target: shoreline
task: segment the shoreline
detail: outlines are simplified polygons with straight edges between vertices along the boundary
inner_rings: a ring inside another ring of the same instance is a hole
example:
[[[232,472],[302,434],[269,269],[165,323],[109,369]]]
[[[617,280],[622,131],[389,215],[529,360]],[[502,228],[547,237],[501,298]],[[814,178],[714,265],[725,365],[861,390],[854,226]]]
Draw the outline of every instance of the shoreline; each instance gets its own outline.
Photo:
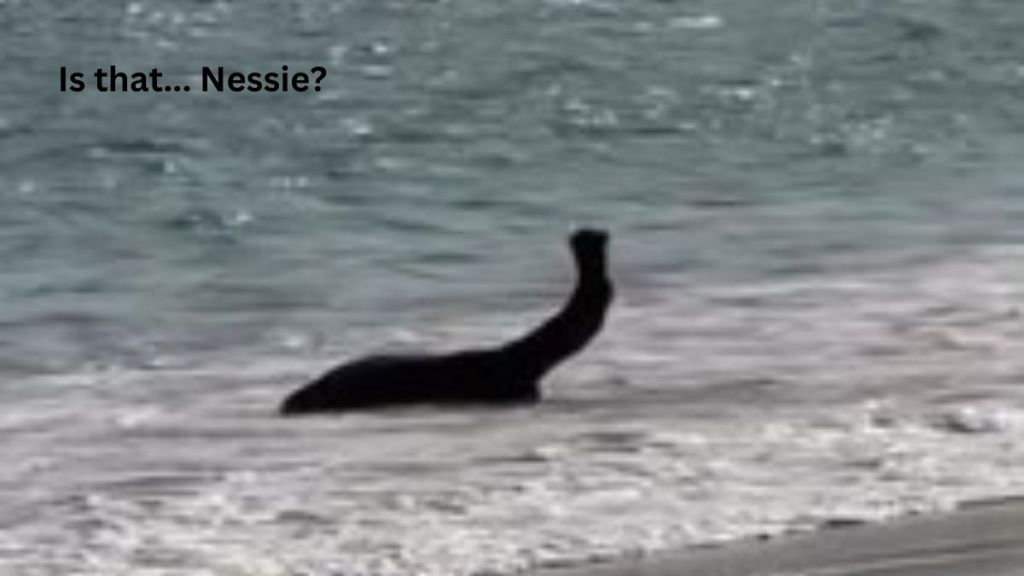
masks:
[[[572,566],[544,568],[531,573],[536,576],[753,576],[1007,576],[1024,574],[1024,501],[1024,497],[966,503],[951,512],[907,516],[883,523],[834,527],[763,540],[745,540],[719,546],[695,548],[645,557]]]

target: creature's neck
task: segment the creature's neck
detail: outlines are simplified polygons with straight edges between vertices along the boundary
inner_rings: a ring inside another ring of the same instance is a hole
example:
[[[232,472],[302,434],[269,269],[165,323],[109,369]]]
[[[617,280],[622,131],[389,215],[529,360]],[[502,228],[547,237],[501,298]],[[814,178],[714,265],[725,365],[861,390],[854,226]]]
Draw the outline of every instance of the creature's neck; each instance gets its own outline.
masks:
[[[612,297],[612,287],[607,275],[603,256],[586,260],[577,258],[578,281],[571,297],[561,310],[527,335],[505,346],[501,351],[507,355],[517,370],[521,370],[530,378],[538,379],[558,364],[583,348],[600,331]]]

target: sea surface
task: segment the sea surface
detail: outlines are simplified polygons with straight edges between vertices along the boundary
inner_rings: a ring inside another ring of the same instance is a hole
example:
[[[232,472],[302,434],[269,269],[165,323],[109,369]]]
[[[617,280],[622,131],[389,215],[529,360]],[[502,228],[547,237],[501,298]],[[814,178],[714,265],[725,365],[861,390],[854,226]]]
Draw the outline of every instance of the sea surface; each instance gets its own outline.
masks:
[[[15,576],[491,576],[946,509],[968,500],[1024,495],[1024,6],[1019,0],[661,0],[266,0],[0,1],[0,574]],[[302,419],[279,419],[275,408],[284,394],[344,358],[384,350],[447,350],[503,342],[558,308],[574,281],[564,237],[576,226],[608,227],[618,298],[605,331],[588,351],[549,377],[543,404],[513,409],[418,409]],[[319,93],[204,93],[198,89],[203,65],[241,72],[277,71],[327,68]],[[193,86],[189,93],[60,93],[60,66],[87,73],[111,65],[130,72],[159,68],[168,82]]]

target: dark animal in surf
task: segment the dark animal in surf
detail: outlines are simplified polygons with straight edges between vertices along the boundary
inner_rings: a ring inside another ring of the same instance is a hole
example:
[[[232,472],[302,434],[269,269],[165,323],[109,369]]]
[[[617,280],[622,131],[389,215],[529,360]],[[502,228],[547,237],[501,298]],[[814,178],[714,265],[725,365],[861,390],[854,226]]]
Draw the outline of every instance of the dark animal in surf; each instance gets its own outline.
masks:
[[[372,356],[341,365],[288,396],[280,407],[281,413],[288,415],[319,412],[330,412],[416,404],[512,404],[537,402],[541,397],[541,381],[548,372],[585,347],[600,330],[613,297],[613,289],[607,271],[608,234],[604,231],[583,229],[572,234],[569,241],[578,274],[575,289],[561,310],[528,334],[502,346],[437,355],[394,355]]]

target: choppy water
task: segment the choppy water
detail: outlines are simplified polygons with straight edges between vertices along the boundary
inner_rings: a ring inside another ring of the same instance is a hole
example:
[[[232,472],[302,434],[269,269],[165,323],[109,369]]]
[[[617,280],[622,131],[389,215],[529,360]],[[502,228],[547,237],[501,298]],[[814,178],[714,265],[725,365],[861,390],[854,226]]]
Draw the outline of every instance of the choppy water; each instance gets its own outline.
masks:
[[[0,571],[16,575],[114,574],[382,575],[499,573],[936,509],[968,499],[1024,494],[1024,137],[1024,6],[1011,0],[694,2],[519,1],[59,2],[0,1],[0,435]],[[342,357],[383,348],[450,348],[510,338],[559,304],[571,277],[562,237],[580,222],[613,230],[613,270],[621,296],[606,332],[590,352],[551,378],[549,400],[536,408],[501,411],[415,411],[284,421],[272,415],[280,395]],[[324,90],[315,94],[60,94],[59,66],[87,71],[112,64],[129,70],[159,66],[172,81],[196,82],[201,65],[244,70],[327,67]]]

